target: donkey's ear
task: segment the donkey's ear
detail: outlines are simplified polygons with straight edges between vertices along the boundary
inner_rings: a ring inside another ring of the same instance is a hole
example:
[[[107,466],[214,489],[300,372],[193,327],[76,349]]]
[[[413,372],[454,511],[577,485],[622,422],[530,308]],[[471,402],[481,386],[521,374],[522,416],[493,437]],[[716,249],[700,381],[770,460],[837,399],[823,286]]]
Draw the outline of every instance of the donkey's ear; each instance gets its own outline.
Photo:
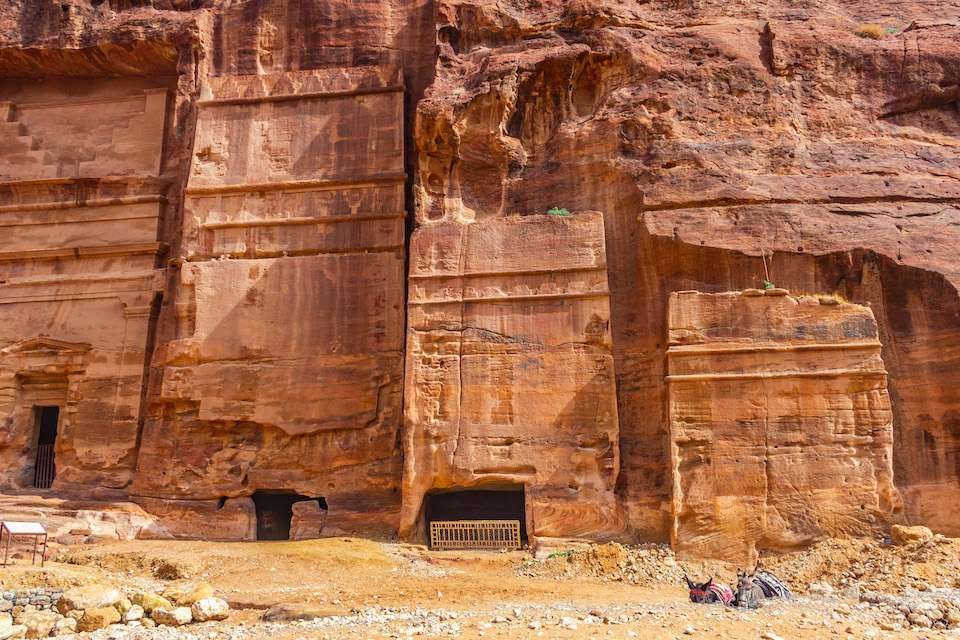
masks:
[[[704,588],[709,588],[713,583],[713,577],[712,577],[704,584]]]
[[[685,574],[684,573],[684,578],[687,584],[689,589],[693,589],[696,586],[692,580]]]

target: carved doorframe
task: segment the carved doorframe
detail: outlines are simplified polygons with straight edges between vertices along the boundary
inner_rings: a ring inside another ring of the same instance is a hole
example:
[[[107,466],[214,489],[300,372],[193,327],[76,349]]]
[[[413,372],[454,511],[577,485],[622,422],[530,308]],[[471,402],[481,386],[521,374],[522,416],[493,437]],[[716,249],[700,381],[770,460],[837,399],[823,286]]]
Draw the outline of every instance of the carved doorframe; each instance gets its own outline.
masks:
[[[26,340],[17,342],[0,349],[0,487],[19,489],[32,489],[38,435],[34,406],[60,406],[60,414],[56,452],[58,453],[70,435],[72,418],[76,410],[78,384],[85,374],[90,344],[75,343],[39,336]]]

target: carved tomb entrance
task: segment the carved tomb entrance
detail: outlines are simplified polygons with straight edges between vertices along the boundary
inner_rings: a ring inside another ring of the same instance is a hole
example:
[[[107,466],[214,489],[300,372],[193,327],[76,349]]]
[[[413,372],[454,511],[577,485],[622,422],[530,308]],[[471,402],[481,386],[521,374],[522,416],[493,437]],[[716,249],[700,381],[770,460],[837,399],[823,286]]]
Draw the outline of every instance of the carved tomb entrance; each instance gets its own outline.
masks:
[[[55,456],[55,446],[58,430],[60,411],[60,406],[38,406],[34,408],[36,427],[38,434],[33,487],[44,489],[50,488],[56,473]]]
[[[252,496],[256,513],[257,533],[256,540],[281,540],[317,538],[322,530],[328,506],[325,497],[314,498],[287,490],[258,490]]]
[[[457,490],[432,492],[425,496],[424,513],[431,549],[485,549],[516,548],[527,541],[524,488],[520,487],[494,490]]]

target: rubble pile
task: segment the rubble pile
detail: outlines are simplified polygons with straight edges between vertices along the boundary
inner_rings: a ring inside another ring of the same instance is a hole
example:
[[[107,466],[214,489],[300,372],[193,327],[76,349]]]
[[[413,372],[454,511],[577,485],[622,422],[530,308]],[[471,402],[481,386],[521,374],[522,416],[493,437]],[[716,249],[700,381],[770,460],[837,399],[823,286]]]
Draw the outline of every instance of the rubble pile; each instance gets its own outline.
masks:
[[[896,545],[889,539],[825,539],[802,551],[763,558],[763,566],[785,581],[795,593],[819,596],[838,594],[858,599],[860,592],[877,591],[887,593],[898,593],[910,590],[925,592],[931,588],[960,589],[960,541],[939,535],[908,540],[901,539]],[[676,556],[668,545],[647,544],[634,546],[609,543],[568,550],[560,550],[519,562],[515,573],[524,577],[563,580],[593,576],[603,582],[624,582],[630,584],[683,584],[684,573],[703,579],[712,576],[720,582],[734,583],[738,566],[723,562],[687,560]]]
[[[821,541],[805,550],[768,559],[763,564],[800,593],[805,592],[807,586],[816,583],[827,584],[838,590],[858,589],[896,593],[909,589],[923,590],[929,587],[952,588],[960,587],[960,545],[957,540],[934,534],[928,539],[920,539],[897,545],[888,540],[858,539],[849,540],[831,539]]]
[[[960,590],[950,589],[932,589],[921,591],[911,589],[899,595],[871,592],[863,592],[860,597],[861,602],[866,602],[875,605],[896,622],[889,630],[898,630],[902,628],[943,629],[953,629],[960,628]]]
[[[152,628],[159,625],[180,626],[195,622],[218,621],[226,619],[230,613],[227,601],[215,596],[212,587],[205,583],[174,583],[159,594],[141,590],[127,596],[118,589],[104,584],[92,584],[67,590],[36,588],[20,591],[4,591],[0,595],[0,640],[15,640],[19,638],[38,638],[93,631],[120,625],[132,628]]]
[[[628,546],[615,543],[599,544],[580,549],[552,552],[542,559],[532,559],[521,562],[516,571],[519,575],[529,577],[548,577],[559,579],[588,576],[611,582],[615,581],[633,584],[660,583],[682,584],[684,572],[669,545],[648,544]]]

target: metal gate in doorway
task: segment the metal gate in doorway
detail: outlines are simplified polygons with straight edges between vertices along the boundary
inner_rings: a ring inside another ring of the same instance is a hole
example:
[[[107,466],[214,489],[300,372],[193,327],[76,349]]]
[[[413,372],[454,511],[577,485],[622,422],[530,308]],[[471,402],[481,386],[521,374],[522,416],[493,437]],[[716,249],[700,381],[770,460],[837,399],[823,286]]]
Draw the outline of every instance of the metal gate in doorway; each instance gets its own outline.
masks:
[[[430,548],[438,550],[471,549],[499,550],[504,549],[517,549],[521,547],[520,520],[460,520],[456,521],[430,521]]]

